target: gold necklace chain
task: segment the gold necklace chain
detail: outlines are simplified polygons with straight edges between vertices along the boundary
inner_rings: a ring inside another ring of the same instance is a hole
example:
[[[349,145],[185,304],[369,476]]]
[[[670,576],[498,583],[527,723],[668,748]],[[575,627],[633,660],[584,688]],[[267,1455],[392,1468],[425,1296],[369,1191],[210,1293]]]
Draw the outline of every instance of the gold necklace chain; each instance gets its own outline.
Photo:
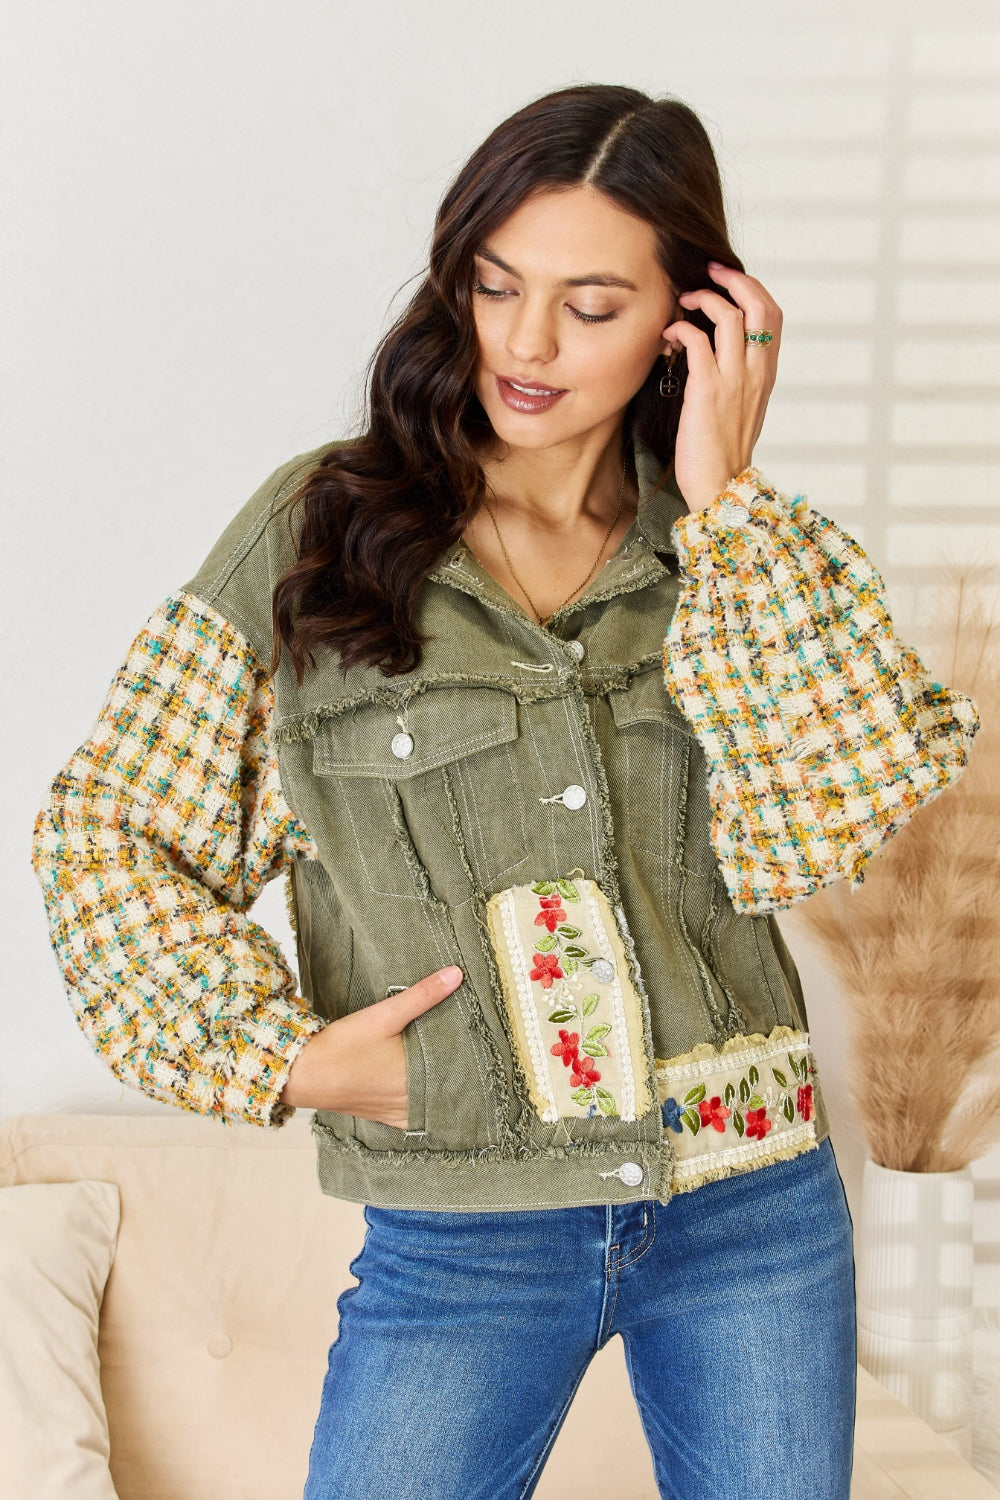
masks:
[[[546,616],[542,616],[523,583],[516,572],[503,540],[493,509],[485,499],[483,501],[495,529],[499,543],[511,575],[522,591],[539,623],[544,626],[560,608],[584,588],[595,574],[608,541],[620,516],[623,502],[627,464],[627,454],[623,463],[622,479],[616,512],[606,532],[594,563],[585,579],[578,585]]]

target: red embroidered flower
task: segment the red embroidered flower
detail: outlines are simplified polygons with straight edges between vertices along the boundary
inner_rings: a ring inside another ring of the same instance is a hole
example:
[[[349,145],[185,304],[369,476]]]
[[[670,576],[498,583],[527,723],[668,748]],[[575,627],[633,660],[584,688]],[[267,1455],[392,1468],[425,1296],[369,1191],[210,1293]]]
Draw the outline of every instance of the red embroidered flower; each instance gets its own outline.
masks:
[[[813,1112],[813,1087],[810,1083],[797,1089],[797,1109],[803,1120],[808,1122]]]
[[[748,1139],[763,1139],[766,1134],[772,1127],[772,1123],[767,1117],[766,1107],[753,1110],[748,1110],[746,1114],[745,1134]]]
[[[559,923],[566,920],[566,913],[561,903],[561,896],[539,898],[542,909],[536,916],[534,920],[534,925],[545,925],[549,932],[554,932]]]
[[[539,980],[544,988],[550,988],[555,978],[564,978],[563,972],[559,966],[559,956],[555,954],[540,954],[536,952],[533,956],[534,967],[530,972],[530,979]]]
[[[602,1075],[597,1071],[593,1059],[589,1056],[585,1055],[575,1061],[574,1071],[571,1075],[570,1082],[571,1087],[575,1088],[580,1086],[589,1087],[597,1083]]]
[[[709,1100],[702,1100],[698,1106],[703,1129],[712,1126],[717,1132],[725,1132],[725,1120],[731,1116],[731,1110],[722,1104],[720,1096],[716,1096]]]
[[[552,1045],[550,1049],[551,1054],[555,1056],[561,1056],[565,1066],[576,1066],[579,1041],[579,1033],[570,1033],[564,1029],[560,1029],[559,1033],[560,1041]]]

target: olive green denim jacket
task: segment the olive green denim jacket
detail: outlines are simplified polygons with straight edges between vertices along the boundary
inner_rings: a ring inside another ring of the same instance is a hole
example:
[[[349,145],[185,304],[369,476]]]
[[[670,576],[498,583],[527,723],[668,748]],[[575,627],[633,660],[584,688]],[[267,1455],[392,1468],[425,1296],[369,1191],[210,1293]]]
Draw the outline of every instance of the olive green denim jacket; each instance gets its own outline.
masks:
[[[455,962],[465,971],[461,987],[404,1030],[409,1102],[407,1129],[320,1110],[312,1117],[323,1191],[371,1204],[450,1209],[550,1207],[659,1198],[814,1147],[828,1132],[798,975],[773,915],[735,910],[712,849],[707,758],[664,685],[662,645],[684,583],[671,530],[688,508],[650,454],[637,450],[640,510],[618,550],[581,596],[540,627],[479,565],[461,540],[444,554],[420,591],[417,621],[429,640],[419,669],[391,679],[322,654],[300,688],[285,664],[269,679],[272,585],[292,558],[284,501],[324,450],[284,464],[245,506],[191,582],[153,614],[112,686],[93,735],[56,778],[36,830],[35,864],[46,894],[53,939],[79,1023],[118,1077],[154,1096],[226,1120],[278,1127],[293,1112],[278,1099],[296,1052],[324,1024]],[[299,982],[248,911],[264,882],[288,872],[298,947]],[[711,506],[702,521],[724,535],[734,522]]]

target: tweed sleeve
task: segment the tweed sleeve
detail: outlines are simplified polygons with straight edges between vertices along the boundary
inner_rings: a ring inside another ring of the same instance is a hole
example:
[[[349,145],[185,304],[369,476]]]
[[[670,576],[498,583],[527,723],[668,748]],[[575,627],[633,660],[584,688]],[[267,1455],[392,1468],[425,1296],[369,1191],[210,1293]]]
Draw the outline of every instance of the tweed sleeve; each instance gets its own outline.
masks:
[[[683,585],[664,643],[664,683],[705,751],[713,819],[711,838],[732,901],[741,911],[770,911],[804,898],[834,878],[860,884],[867,861],[917,810],[960,775],[980,721],[973,700],[934,681],[916,652],[898,638],[886,605],[883,577],[858,543],[805,502],[776,493],[756,469],[748,469],[706,508],[676,520],[672,531]]]
[[[295,1112],[278,1100],[294,1058],[307,1040],[325,1024],[295,993],[295,981],[276,943],[247,914],[262,887],[295,857],[315,858],[313,842],[284,802],[269,733],[273,702],[271,684],[243,637],[221,615],[188,593],[168,598],[138,635],[108,694],[93,732],[54,779],[35,826],[33,865],[43,888],[52,941],[78,1024],[118,1079],[162,1101],[219,1119],[276,1128]]]

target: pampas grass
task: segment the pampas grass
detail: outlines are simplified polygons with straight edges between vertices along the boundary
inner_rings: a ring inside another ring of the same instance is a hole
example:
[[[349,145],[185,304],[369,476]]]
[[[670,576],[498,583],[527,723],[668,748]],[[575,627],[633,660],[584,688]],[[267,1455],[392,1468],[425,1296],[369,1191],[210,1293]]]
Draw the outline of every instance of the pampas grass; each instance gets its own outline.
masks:
[[[1000,627],[984,603],[985,589],[976,587],[988,570],[951,570],[942,591],[943,648],[921,653],[930,674],[975,699],[982,722],[961,777],[918,812],[867,865],[863,885],[855,891],[842,882],[827,887],[785,915],[818,943],[839,977],[847,1004],[852,1042],[849,1082],[874,1162],[896,1170],[934,1172],[962,1168],[1000,1139]]]

